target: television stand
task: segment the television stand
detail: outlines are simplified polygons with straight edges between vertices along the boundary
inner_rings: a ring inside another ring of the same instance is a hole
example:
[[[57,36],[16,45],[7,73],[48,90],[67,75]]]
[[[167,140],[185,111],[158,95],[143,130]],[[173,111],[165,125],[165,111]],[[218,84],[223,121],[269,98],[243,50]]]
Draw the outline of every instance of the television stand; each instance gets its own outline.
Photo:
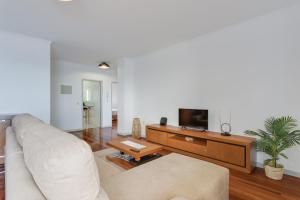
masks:
[[[220,165],[247,173],[251,173],[255,167],[256,157],[256,142],[255,138],[233,135],[229,137],[222,136],[221,133],[211,132],[212,131],[201,132],[198,130],[187,130],[180,127],[172,126],[150,125],[146,127],[146,140],[162,145],[165,149],[197,158]]]

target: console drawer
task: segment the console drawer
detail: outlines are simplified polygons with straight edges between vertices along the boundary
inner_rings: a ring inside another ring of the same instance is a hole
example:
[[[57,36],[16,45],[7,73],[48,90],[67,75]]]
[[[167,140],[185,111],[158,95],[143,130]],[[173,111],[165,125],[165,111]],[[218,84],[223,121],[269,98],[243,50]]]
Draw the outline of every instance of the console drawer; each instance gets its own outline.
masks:
[[[147,129],[146,134],[146,136],[147,140],[152,142],[161,144],[166,145],[167,141],[167,134],[166,132],[158,131],[151,129]]]
[[[245,158],[245,147],[243,146],[236,145],[213,141],[207,141],[207,155],[208,157],[216,159],[222,161],[232,164],[240,166],[245,167]]]

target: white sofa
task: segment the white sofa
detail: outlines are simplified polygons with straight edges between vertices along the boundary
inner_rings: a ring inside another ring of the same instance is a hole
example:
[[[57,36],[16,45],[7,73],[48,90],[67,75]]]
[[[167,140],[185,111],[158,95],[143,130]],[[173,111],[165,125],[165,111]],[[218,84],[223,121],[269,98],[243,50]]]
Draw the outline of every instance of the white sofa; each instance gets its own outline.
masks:
[[[12,127],[9,127],[6,132],[6,158],[5,163],[6,169],[5,180],[6,184],[5,188],[6,200],[42,200],[46,199],[57,200],[62,200],[66,199],[79,200],[155,200],[183,199],[200,200],[229,200],[229,173],[227,169],[207,162],[174,153],[155,160],[135,168],[127,171],[106,160],[105,156],[115,151],[114,149],[108,149],[92,153],[90,147],[83,141],[68,133],[63,132],[40,121],[29,115],[21,115],[13,119]]]

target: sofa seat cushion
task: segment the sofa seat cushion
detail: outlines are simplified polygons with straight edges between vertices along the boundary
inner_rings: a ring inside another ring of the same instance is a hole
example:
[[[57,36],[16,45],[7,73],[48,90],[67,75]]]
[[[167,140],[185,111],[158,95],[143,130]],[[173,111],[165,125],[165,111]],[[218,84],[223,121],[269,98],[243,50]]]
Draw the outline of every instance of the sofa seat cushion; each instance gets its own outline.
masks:
[[[218,166],[214,164],[178,154],[173,153],[127,171],[111,178],[108,183],[103,186],[111,200],[162,200],[168,200],[177,196],[181,196],[187,199],[202,200],[229,200],[229,173],[228,169]]]
[[[23,141],[23,147],[25,162],[35,181],[46,198],[52,200],[85,200],[106,199],[104,192],[100,187],[98,171],[94,158],[94,156],[89,145],[83,141],[68,133],[66,133],[49,125],[44,124],[38,128],[40,129],[32,129],[30,134],[26,134]]]
[[[5,199],[10,200],[18,200],[22,199],[27,200],[44,200],[46,199],[41,192],[35,182],[31,174],[28,170],[25,164],[22,149],[19,145],[16,139],[15,134],[10,126],[6,131],[6,147],[5,170],[6,170],[5,177]]]
[[[16,135],[17,140],[22,147],[23,145],[23,140],[26,134],[31,132],[31,129],[38,125],[42,124],[43,122],[37,118],[36,118],[29,114],[19,114],[21,115],[16,115],[12,120],[12,127]]]

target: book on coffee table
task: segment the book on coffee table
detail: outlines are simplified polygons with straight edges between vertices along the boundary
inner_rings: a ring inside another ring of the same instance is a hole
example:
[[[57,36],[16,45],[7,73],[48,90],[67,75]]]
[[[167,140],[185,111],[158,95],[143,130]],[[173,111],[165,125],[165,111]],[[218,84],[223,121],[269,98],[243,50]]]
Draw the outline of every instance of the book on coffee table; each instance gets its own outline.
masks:
[[[129,140],[126,140],[121,142],[122,143],[137,150],[140,150],[145,148],[147,147],[143,145]]]

